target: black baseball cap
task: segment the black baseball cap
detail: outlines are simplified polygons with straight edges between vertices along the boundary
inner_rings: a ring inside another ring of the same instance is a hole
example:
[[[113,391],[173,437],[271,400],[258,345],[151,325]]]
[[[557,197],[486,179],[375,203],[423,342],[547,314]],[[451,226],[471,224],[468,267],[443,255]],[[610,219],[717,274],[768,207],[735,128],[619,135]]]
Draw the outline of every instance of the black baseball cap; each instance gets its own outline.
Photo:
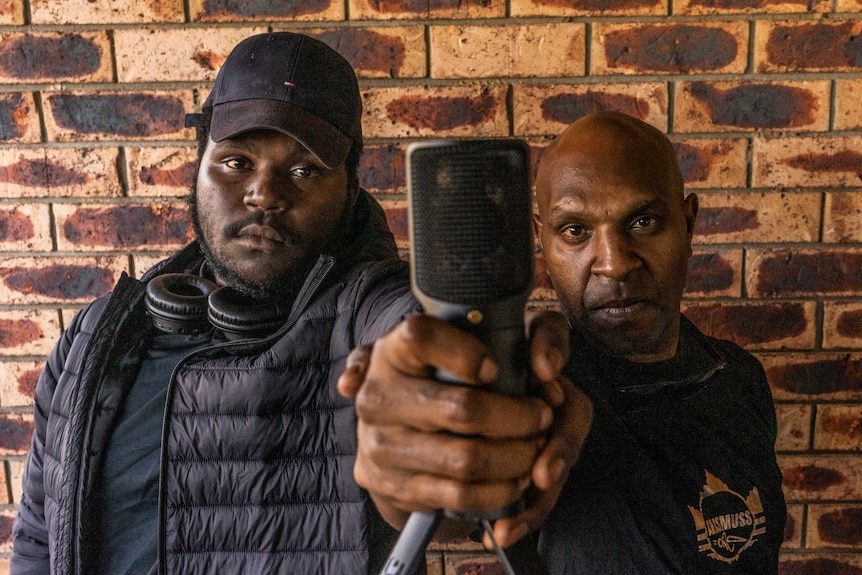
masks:
[[[292,137],[302,144],[328,168],[335,168],[344,163],[352,144],[361,142],[361,102],[357,80],[352,67],[347,60],[323,42],[304,35],[287,32],[277,32],[252,36],[240,42],[230,53],[217,75],[213,88],[203,106],[213,108],[209,136],[216,142],[256,129],[272,129]],[[186,124],[190,127],[196,125],[194,115],[189,115]]]

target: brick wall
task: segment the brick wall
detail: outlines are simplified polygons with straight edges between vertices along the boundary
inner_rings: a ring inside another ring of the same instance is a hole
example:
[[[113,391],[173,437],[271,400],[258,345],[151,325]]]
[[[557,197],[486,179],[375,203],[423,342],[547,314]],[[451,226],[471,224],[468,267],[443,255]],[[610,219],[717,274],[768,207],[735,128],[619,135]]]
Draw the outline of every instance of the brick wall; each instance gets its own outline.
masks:
[[[197,110],[229,49],[244,36],[267,30],[303,30],[341,50],[359,72],[365,106],[364,128],[368,143],[361,170],[362,182],[383,201],[402,247],[406,247],[403,153],[410,140],[444,136],[523,136],[531,142],[537,155],[550,137],[587,111],[614,109],[633,114],[667,131],[676,145],[688,187],[702,197],[685,309],[704,331],[739,342],[763,360],[775,396],[779,425],[778,446],[789,506],[782,573],[862,574],[862,105],[862,0],[318,0],[229,2],[225,0],[0,0],[0,458],[0,572],[7,571],[10,535],[30,433],[33,386],[53,342],[81,304],[107,291],[122,271],[137,274],[191,238],[184,201],[194,164],[193,132],[183,127],[184,112]],[[497,572],[492,558],[468,543],[430,550],[431,575]],[[554,301],[541,272],[535,298],[540,305]]]

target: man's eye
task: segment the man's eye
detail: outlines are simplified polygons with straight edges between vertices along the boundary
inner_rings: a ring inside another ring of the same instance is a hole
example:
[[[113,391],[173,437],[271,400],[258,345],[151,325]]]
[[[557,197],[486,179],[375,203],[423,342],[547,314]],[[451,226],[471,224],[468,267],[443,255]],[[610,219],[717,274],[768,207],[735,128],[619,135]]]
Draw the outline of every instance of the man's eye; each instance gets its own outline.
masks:
[[[319,167],[312,165],[304,166],[297,167],[291,170],[292,176],[300,179],[304,179],[313,177],[321,173],[322,171]]]
[[[240,170],[245,169],[249,166],[249,162],[243,158],[230,158],[224,161],[224,163],[228,168],[235,170]]]
[[[657,218],[650,216],[642,216],[635,219],[632,223],[631,227],[638,230],[647,231],[653,229],[657,226]]]
[[[564,227],[562,231],[563,236],[568,238],[575,239],[581,237],[584,233],[583,227],[576,225],[569,225]]]

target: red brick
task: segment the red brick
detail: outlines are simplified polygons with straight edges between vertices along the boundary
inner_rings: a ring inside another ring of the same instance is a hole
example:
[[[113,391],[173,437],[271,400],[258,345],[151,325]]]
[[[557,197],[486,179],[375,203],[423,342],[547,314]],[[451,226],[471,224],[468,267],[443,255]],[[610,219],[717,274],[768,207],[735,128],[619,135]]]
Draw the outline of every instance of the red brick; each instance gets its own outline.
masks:
[[[780,355],[762,354],[759,358],[765,369],[775,400],[784,400],[818,398],[824,400],[862,400],[862,353],[827,353],[789,353]]]
[[[49,251],[53,248],[50,232],[50,219],[49,206],[45,204],[20,204],[16,205],[0,205],[0,251]]]
[[[122,271],[127,271],[127,258],[120,256],[98,256],[96,257],[34,257],[0,258],[0,300],[7,304],[67,303],[86,302],[105,294],[113,287]]]
[[[186,196],[190,191],[197,165],[197,151],[195,147],[126,147],[127,172],[129,183],[129,195],[147,197]]]
[[[832,555],[820,552],[815,555],[810,552],[805,553],[781,554],[779,560],[779,574],[784,575],[862,575],[862,555],[856,556],[845,553]]]
[[[302,29],[303,33],[310,35],[322,41],[340,53],[351,63],[359,78],[419,78],[427,76],[425,33],[423,26],[400,26],[398,27],[311,29]]]
[[[830,11],[831,3],[826,0],[745,0],[741,1],[733,0],[682,0],[674,3],[674,14],[688,15],[727,14],[745,13],[750,14],[821,13]]]
[[[0,93],[0,140],[9,143],[30,143],[39,142],[41,137],[40,133],[38,113],[32,93]]]
[[[858,273],[862,266],[862,249],[848,249],[841,250],[836,249],[766,250],[752,250],[749,254],[747,285],[749,294],[761,297],[815,295],[852,296],[862,292],[862,274]]]
[[[54,209],[58,231],[58,246],[61,251],[80,251],[122,249],[178,249],[190,241],[193,236],[190,217],[186,204],[152,203],[144,205],[105,205],[55,204]]]
[[[782,242],[809,242],[818,240],[820,221],[819,217],[821,197],[818,193],[747,193],[705,193],[699,195],[699,209],[695,226],[695,242],[701,243]]]
[[[0,0],[0,24],[9,25],[20,25],[24,24],[24,5],[23,0]],[[0,568],[0,572],[6,572]]]
[[[687,24],[683,23],[657,24],[620,24],[596,23],[593,28],[590,73],[595,74],[649,74],[743,73],[746,67],[748,38],[748,28],[746,22],[724,22],[720,23]]]
[[[47,355],[60,334],[59,316],[55,310],[45,310],[33,309],[31,310],[0,310],[0,352],[4,355]]]
[[[741,275],[743,255],[741,250],[718,249],[709,251],[698,249],[693,254],[688,263],[687,283],[685,293],[686,297],[739,297],[741,293]]]
[[[290,2],[285,2],[281,0],[261,0],[253,2],[237,2],[230,0],[189,0],[191,21],[211,22],[298,21],[345,20],[344,3],[333,0],[305,0]]]
[[[31,415],[27,415],[14,413],[0,413],[0,455],[25,455],[29,449],[33,430],[33,419]]]
[[[665,16],[668,11],[668,0],[638,0],[634,1],[626,0],[511,0],[511,17],[557,16],[593,16],[597,14],[604,16],[616,15],[637,16]]]
[[[806,547],[811,548],[841,548],[862,550],[862,505],[810,505],[808,511],[808,525]]]
[[[666,85],[662,83],[645,83],[641,84],[588,84],[516,85],[514,89],[513,112],[516,136],[556,136],[577,119],[590,113],[607,110],[624,112],[655,126],[664,132],[667,128],[668,98]]]
[[[108,36],[106,32],[65,32],[27,33],[16,33],[0,34],[0,82],[13,84],[58,81],[99,82],[109,82],[113,78]]]
[[[351,20],[417,20],[462,19],[504,18],[506,9],[506,2],[502,0],[349,0],[349,11]]]
[[[722,302],[689,304],[685,306],[685,315],[705,333],[714,337],[730,340],[745,348],[754,349],[805,349],[813,347],[815,337],[814,322],[815,302],[747,303],[734,303]]]
[[[836,137],[811,137],[753,138],[752,179],[752,187],[848,187],[859,186],[862,179],[862,137],[857,136]]]
[[[862,97],[862,80],[847,80],[837,79],[835,82],[835,129],[840,130],[855,130],[862,129],[862,110],[858,104]]]
[[[837,0],[836,5],[836,12],[858,12],[862,11],[862,0]]]
[[[583,76],[585,69],[585,25],[581,23],[553,23],[503,26],[435,26],[430,29],[431,78],[458,78]]]
[[[33,405],[34,397],[34,392],[38,378],[44,366],[44,361],[16,360],[0,362],[0,406],[5,408],[14,407],[29,407]]]
[[[396,245],[401,249],[406,249],[409,247],[408,216],[408,209],[407,202],[402,200],[380,202],[384,209],[389,227],[395,237]]]
[[[845,243],[862,241],[862,192],[834,192],[826,194],[823,242]]]
[[[823,323],[823,347],[827,349],[832,348],[862,348],[862,302],[827,302],[823,303],[824,314]]]
[[[862,498],[862,454],[841,454],[839,455],[779,455],[778,461],[783,473],[783,487],[786,499],[791,502],[798,501],[817,501],[850,500]]]
[[[118,77],[120,82],[210,81],[214,80],[218,70],[234,46],[246,37],[267,31],[264,27],[248,28],[220,28],[217,35],[207,28],[136,29],[121,29],[114,32]]]
[[[762,130],[811,130],[824,131],[828,129],[830,88],[830,81],[811,82],[684,82],[677,84],[674,127],[676,132],[710,132]]]
[[[80,2],[80,0],[30,0],[31,24],[59,25],[82,24],[108,24],[129,23],[148,24],[153,23],[182,22],[184,18],[183,0],[111,0],[95,2]]]
[[[426,575],[444,575],[444,568],[443,557],[441,553],[427,552],[426,555]]]
[[[509,126],[506,114],[506,86],[452,86],[448,87],[435,87],[371,88],[363,91],[362,97],[364,104],[363,130],[365,138],[446,137],[477,137],[508,136]]]
[[[17,515],[17,510],[13,509],[4,509],[0,511],[0,552],[4,553],[8,553],[12,551],[12,541],[11,536],[12,530],[12,526]]]
[[[43,96],[43,104],[46,109],[46,125],[50,140],[63,142],[74,141],[194,139],[194,130],[183,128],[186,111],[193,110],[194,97],[191,91],[165,91],[141,93],[119,91],[115,92],[100,91],[94,92],[46,92]]]
[[[862,404],[825,404],[818,406],[814,436],[814,449],[836,451],[862,451]]]
[[[776,451],[803,451],[808,449],[811,443],[811,435],[810,431],[813,414],[812,406],[805,404],[777,404],[775,408],[778,427],[778,432],[775,447]]]
[[[360,162],[358,172],[360,184],[367,190],[373,193],[402,194],[406,192],[405,165],[406,144],[372,144],[365,146]]]
[[[785,525],[784,541],[782,547],[782,552],[791,549],[799,549],[802,545],[802,531],[804,512],[804,505],[787,505],[787,519]],[[786,572],[780,571],[784,574]]]
[[[12,149],[0,150],[0,197],[9,198],[40,197],[115,197],[122,194],[118,162],[119,151],[114,148],[45,148],[41,149]]]
[[[688,139],[684,140],[674,138],[673,143],[682,174],[688,189],[711,188],[740,188],[746,186],[747,170],[747,140],[725,138],[713,140]]]
[[[476,553],[447,553],[445,556],[445,573],[451,573],[469,575],[498,575],[504,572],[495,554],[487,553],[478,554]]]
[[[862,45],[856,40],[862,29],[862,22],[855,20],[832,21],[819,19],[815,21],[803,21],[781,22],[762,20],[757,21],[755,34],[756,42],[755,53],[757,72],[792,72],[859,71],[862,53]]]

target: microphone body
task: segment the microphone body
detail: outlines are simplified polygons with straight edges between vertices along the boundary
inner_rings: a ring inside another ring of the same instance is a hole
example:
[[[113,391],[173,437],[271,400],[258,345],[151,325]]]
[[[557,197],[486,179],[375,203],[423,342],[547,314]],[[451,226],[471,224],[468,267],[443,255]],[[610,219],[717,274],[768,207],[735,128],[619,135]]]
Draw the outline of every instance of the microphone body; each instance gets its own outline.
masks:
[[[519,396],[528,393],[528,353],[524,330],[524,309],[534,281],[534,250],[529,150],[525,142],[512,138],[500,139],[437,140],[412,143],[407,150],[408,225],[410,242],[411,288],[426,314],[443,319],[472,334],[486,344],[499,367],[499,376],[490,389],[497,392]],[[488,511],[467,517],[448,511],[412,513],[380,575],[406,575],[414,572],[443,515],[465,519],[496,519],[513,513],[513,509]],[[460,383],[452,374],[437,372],[437,379],[453,383]]]

